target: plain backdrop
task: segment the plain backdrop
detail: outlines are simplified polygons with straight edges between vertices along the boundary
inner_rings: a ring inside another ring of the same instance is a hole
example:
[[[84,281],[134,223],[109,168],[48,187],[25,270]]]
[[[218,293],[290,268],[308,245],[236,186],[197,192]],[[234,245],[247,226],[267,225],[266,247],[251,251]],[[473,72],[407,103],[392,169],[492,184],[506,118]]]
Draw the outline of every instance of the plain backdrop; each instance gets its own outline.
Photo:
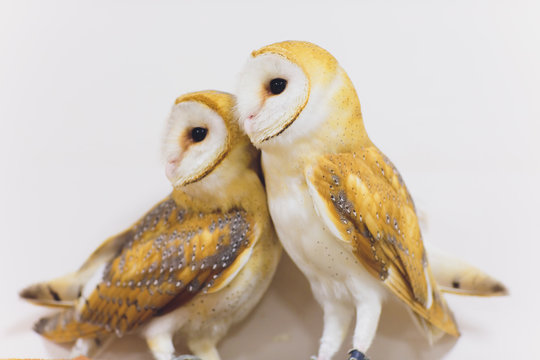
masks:
[[[0,357],[66,357],[70,349],[46,341],[30,330],[36,319],[51,312],[21,301],[16,294],[23,286],[74,270],[102,240],[128,226],[171,190],[160,159],[160,140],[166,118],[175,98],[183,93],[203,89],[234,90],[236,76],[250,52],[269,43],[289,39],[308,40],[327,48],[340,62],[358,89],[368,134],[401,171],[420,210],[425,240],[482,268],[503,281],[511,291],[510,297],[481,299],[447,296],[463,335],[457,340],[447,337],[430,348],[398,302],[385,305],[377,337],[369,353],[373,360],[414,359],[540,359],[538,289],[540,150],[540,7],[537,1],[458,0],[452,1],[191,1],[0,1],[0,271],[2,289],[0,312]],[[235,327],[219,347],[224,360],[306,359],[316,352],[322,327],[321,311],[311,296],[307,282],[285,255],[267,296],[247,320]],[[143,341],[136,335],[124,337],[102,354],[101,358],[152,359]],[[336,359],[344,359],[351,342],[349,337]],[[182,339],[178,339],[178,349],[183,352]]]

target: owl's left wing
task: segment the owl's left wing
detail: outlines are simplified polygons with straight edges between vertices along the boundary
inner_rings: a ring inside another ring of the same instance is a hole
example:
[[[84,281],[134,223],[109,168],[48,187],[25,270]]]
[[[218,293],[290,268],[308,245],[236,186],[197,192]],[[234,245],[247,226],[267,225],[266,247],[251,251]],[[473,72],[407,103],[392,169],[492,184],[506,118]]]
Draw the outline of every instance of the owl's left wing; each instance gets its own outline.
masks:
[[[133,330],[152,317],[162,315],[181,306],[198,294],[217,292],[231,282],[249,259],[253,248],[262,233],[253,216],[240,207],[203,213],[187,210],[170,198],[160,203],[149,212],[131,229],[129,238],[113,259],[104,266],[103,271],[96,272],[96,278],[89,281],[75,307],[42,320],[36,324],[35,330],[44,336],[57,342],[69,342],[81,337],[94,337],[101,333],[107,333],[113,330],[120,334]]]
[[[427,259],[413,202],[399,174],[387,158],[374,147],[368,147],[356,153],[335,154],[323,156],[316,161],[315,165],[307,169],[306,178],[316,210],[332,233],[338,238],[350,244],[354,254],[371,274],[382,281],[390,290],[422,317],[446,332],[455,335],[459,334],[452,315],[445,302],[433,278]]]

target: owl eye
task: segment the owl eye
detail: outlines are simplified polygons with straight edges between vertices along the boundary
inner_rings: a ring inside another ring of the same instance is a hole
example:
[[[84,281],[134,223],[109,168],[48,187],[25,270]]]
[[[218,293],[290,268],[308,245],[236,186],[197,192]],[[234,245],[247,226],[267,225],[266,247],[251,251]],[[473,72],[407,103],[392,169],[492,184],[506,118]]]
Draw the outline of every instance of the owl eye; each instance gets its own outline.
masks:
[[[194,142],[200,142],[204,140],[206,136],[208,131],[206,128],[196,127],[192,129],[191,133],[191,137]]]
[[[275,78],[270,81],[269,86],[270,92],[275,95],[282,93],[285,89],[287,84],[287,80],[280,78]]]

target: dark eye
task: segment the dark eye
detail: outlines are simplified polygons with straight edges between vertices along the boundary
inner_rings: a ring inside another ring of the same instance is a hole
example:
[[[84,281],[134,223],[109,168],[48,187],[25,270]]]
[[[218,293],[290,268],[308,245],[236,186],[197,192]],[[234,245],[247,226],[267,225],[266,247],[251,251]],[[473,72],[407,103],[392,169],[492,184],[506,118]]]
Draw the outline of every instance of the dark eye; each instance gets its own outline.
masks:
[[[275,78],[270,81],[270,86],[269,88],[271,93],[275,95],[282,93],[285,89],[287,84],[287,80],[280,78]]]
[[[194,128],[193,128],[191,132],[191,136],[194,142],[199,142],[204,140],[206,136],[208,131],[206,128],[196,127]]]

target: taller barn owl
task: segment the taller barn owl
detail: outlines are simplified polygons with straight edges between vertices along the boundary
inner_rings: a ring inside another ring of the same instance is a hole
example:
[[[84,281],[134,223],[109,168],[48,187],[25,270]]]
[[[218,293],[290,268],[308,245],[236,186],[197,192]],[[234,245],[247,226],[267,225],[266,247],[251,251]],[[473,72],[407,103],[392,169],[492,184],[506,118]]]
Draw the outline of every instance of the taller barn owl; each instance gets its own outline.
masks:
[[[459,332],[453,316],[434,278],[424,247],[413,201],[399,173],[389,160],[370,140],[365,131],[358,98],[350,79],[333,56],[320,47],[306,42],[288,41],[270,45],[253,52],[240,75],[237,90],[237,108],[240,124],[256,147],[260,148],[270,211],[278,235],[285,249],[310,282],[313,294],[324,311],[324,327],[317,360],[330,360],[341,346],[352,318],[357,316],[349,359],[363,359],[375,335],[383,301],[389,296],[396,296],[410,309],[416,321],[430,338],[436,338],[444,332],[457,337]],[[482,287],[484,295],[505,293],[504,287],[492,279],[484,278],[490,286]],[[439,275],[448,286],[458,287],[442,269]],[[460,270],[447,268],[457,276]]]
[[[184,95],[177,99],[168,121],[163,146],[167,175],[173,186],[172,193],[156,205],[129,229],[105,241],[76,272],[51,281],[30,286],[21,292],[22,297],[38,304],[65,307],[60,313],[38,320],[34,330],[51,340],[62,343],[76,341],[73,353],[92,356],[104,341],[131,332],[139,332],[144,336],[155,358],[159,360],[190,359],[217,360],[216,344],[226,333],[230,326],[244,318],[256,305],[269,285],[281,255],[281,248],[270,220],[263,187],[257,172],[257,152],[239,128],[233,113],[234,96],[213,90]],[[185,336],[188,346],[197,357],[186,355],[175,357],[172,336],[179,331]]]

